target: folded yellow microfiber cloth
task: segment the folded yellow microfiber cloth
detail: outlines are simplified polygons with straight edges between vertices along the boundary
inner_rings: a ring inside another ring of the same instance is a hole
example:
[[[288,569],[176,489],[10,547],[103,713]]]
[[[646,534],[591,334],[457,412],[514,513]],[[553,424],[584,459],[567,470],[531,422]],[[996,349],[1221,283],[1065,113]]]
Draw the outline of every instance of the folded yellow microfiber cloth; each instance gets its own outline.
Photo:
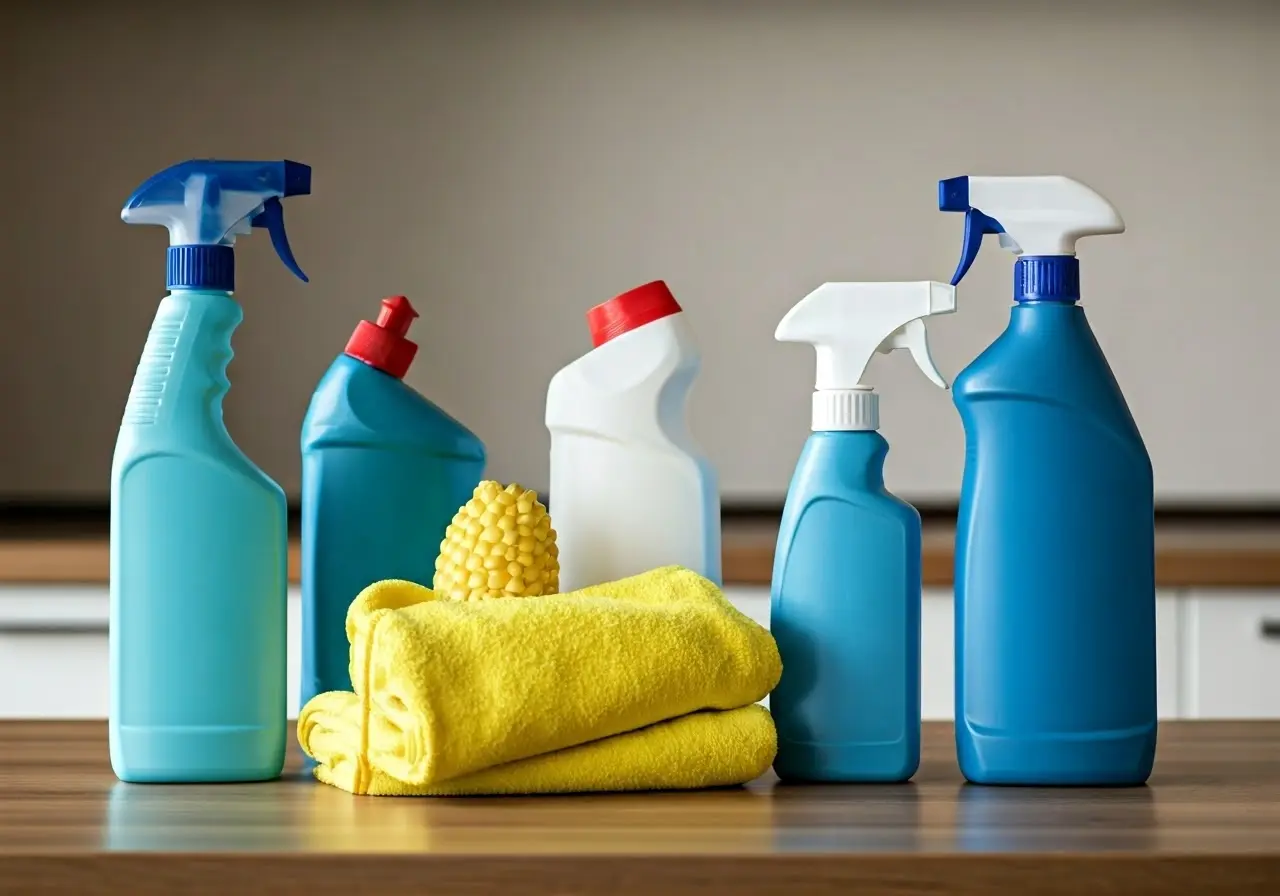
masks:
[[[380,796],[449,796],[689,789],[742,784],[766,772],[776,753],[776,732],[768,710],[754,704],[733,710],[695,712],[633,731],[498,766],[434,784],[404,782],[380,768],[378,743],[393,753],[403,734],[375,711],[370,720],[369,744],[370,760],[359,755],[361,698],[350,692],[330,692],[316,696],[308,705],[305,723],[300,720],[300,736],[308,753],[319,761],[314,774],[321,781],[352,793]]]
[[[445,600],[423,586],[401,581],[375,582],[355,599],[346,617],[355,695],[323,694],[310,701],[300,714],[298,729],[301,747],[321,764],[316,777],[355,793],[512,793],[683,788],[743,783],[768,769],[777,739],[767,710],[751,706],[776,686],[782,667],[771,633],[736,610],[713,583],[685,568],[667,567],[568,594],[461,601]]]

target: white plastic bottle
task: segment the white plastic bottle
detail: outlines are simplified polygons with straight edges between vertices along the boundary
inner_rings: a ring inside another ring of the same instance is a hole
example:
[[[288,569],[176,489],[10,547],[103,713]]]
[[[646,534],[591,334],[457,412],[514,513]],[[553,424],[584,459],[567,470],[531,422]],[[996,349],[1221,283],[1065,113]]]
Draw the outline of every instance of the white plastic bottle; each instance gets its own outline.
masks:
[[[549,502],[559,548],[560,590],[566,592],[669,565],[682,565],[721,585],[720,507],[716,472],[690,434],[686,420],[687,400],[700,365],[700,352],[684,314],[664,281],[651,281],[589,310],[587,320],[595,348],[553,376],[546,403],[546,422],[551,438]]]

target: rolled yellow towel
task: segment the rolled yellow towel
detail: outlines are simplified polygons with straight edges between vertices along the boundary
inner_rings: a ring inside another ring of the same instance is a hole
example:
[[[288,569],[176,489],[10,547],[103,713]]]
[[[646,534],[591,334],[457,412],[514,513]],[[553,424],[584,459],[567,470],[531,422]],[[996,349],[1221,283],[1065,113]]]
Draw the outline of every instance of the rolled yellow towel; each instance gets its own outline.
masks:
[[[299,723],[299,737],[304,749],[318,761],[315,776],[323,782],[355,794],[382,796],[448,796],[536,794],[689,789],[734,785],[749,782],[769,769],[776,753],[776,730],[768,711],[757,704],[727,711],[696,712],[634,731],[468,774],[435,785],[406,783],[381,770],[379,761],[365,762],[360,755],[361,705],[357,694],[331,691],[312,700]],[[369,724],[369,751],[375,757],[395,751],[400,734],[374,711]]]
[[[735,609],[712,582],[683,567],[666,567],[630,578],[561,595],[455,601],[439,599],[429,588],[391,580],[370,585],[351,605],[346,624],[352,647],[351,673],[363,719],[356,763],[410,785],[434,785],[497,766],[618,735],[701,710],[733,710],[757,702],[769,693],[780,678],[781,662],[771,633]],[[305,707],[299,721],[300,742],[321,762],[323,750],[309,743],[318,731],[343,727],[337,724],[312,726],[312,714],[333,711],[319,696]]]

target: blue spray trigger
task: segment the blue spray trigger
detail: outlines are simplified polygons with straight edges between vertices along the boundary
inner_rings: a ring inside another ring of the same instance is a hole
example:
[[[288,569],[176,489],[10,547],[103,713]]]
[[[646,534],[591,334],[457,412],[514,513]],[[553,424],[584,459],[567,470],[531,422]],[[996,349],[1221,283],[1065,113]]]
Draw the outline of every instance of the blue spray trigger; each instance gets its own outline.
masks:
[[[304,282],[309,282],[307,275],[301,270],[292,253],[284,226],[283,207],[279,197],[270,197],[265,202],[261,211],[252,218],[251,226],[267,228],[273,247],[286,267]]]
[[[977,209],[970,208],[966,211],[965,226],[961,260],[950,282],[952,286],[957,285],[972,265],[981,247],[983,237],[988,234],[1004,234],[1004,228],[999,222]]]

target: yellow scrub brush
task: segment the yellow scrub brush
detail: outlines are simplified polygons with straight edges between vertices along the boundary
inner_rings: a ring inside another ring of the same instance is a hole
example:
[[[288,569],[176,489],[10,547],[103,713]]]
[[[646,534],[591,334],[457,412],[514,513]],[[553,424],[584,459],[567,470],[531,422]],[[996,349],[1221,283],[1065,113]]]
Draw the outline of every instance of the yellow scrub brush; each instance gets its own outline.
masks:
[[[505,487],[495,481],[483,481],[476,488],[471,499],[461,507],[446,530],[435,565],[433,588],[439,595],[455,600],[474,600],[488,597],[549,595],[559,592],[559,567],[556,534],[545,506],[538,501],[536,493],[513,483]]]

